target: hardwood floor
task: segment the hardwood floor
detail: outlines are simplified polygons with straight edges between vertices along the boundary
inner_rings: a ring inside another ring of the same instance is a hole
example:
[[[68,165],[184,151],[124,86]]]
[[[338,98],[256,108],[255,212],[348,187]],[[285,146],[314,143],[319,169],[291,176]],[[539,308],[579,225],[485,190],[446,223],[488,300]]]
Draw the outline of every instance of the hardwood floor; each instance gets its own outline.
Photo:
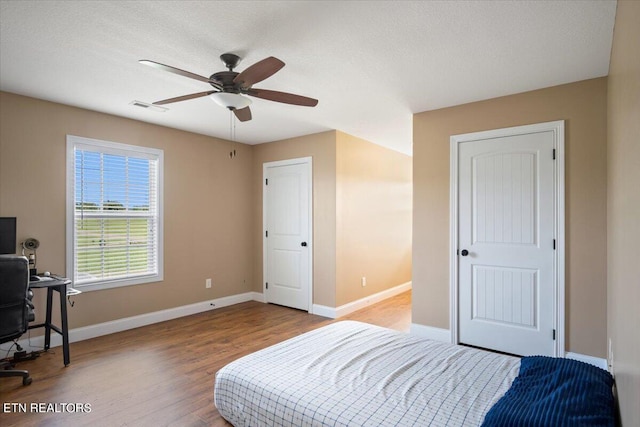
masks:
[[[239,357],[305,332],[336,321],[283,307],[255,302],[248,302],[195,315],[71,344],[71,364],[64,368],[60,346],[32,361],[20,363],[19,368],[30,370],[34,383],[23,387],[20,378],[0,379],[0,425],[8,426],[229,426],[213,405],[213,385],[216,371]],[[406,292],[340,319],[357,320],[408,332],[411,321],[411,292]],[[90,412],[65,413],[60,405],[69,403],[90,404]],[[31,412],[31,404],[59,404],[55,406],[40,408],[59,412]],[[19,412],[19,407],[10,404],[26,404],[26,412]]]

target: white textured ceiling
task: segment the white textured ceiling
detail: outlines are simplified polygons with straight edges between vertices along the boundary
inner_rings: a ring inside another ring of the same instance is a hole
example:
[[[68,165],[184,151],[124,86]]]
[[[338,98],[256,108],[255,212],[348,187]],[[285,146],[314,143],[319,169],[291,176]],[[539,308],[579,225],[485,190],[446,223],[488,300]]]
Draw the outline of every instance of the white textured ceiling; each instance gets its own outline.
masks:
[[[412,114],[419,112],[607,75],[616,7],[615,1],[296,1],[0,1],[0,89],[6,91],[213,136],[229,139],[229,113],[206,97],[173,104],[163,114],[128,105],[133,100],[149,102],[210,89],[207,84],[138,64],[138,59],[149,59],[207,76],[224,68],[218,57],[223,52],[234,52],[243,58],[236,72],[266,57],[275,55],[287,64],[279,73],[254,86],[315,97],[321,102],[315,108],[293,106],[252,98],[253,121],[236,124],[236,140],[251,145],[333,129],[337,129],[407,154],[412,152]]]

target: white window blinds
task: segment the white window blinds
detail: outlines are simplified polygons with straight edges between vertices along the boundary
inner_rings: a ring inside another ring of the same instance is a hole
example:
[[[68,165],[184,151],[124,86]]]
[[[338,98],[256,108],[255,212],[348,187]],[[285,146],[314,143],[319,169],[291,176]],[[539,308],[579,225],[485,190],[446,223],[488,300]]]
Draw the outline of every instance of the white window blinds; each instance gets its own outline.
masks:
[[[73,137],[73,275],[74,285],[80,287],[108,283],[112,286],[99,286],[99,288],[161,280],[161,230],[160,179],[162,152],[157,150]]]

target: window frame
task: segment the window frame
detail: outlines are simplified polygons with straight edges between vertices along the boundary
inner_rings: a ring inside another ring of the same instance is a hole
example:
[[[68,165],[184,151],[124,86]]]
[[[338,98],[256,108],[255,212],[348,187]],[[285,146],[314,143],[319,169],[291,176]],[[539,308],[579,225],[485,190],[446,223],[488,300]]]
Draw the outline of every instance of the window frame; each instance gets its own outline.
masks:
[[[157,219],[156,223],[157,233],[156,247],[157,251],[157,272],[153,274],[113,279],[105,279],[95,282],[84,284],[74,284],[73,286],[83,291],[90,291],[114,288],[163,281],[163,225],[164,221],[163,202],[164,151],[160,149],[125,144],[71,135],[67,135],[67,169],[66,245],[66,274],[72,281],[76,281],[75,272],[76,232],[75,227],[75,174],[76,170],[75,159],[76,147],[88,147],[91,151],[148,159],[157,161]]]

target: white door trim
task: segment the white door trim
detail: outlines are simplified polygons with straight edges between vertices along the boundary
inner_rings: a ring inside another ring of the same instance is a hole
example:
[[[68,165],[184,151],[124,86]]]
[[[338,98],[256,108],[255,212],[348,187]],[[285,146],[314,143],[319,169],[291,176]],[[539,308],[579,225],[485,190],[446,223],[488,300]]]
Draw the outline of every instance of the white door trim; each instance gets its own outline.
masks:
[[[459,144],[464,142],[542,132],[552,131],[554,136],[554,146],[556,157],[554,164],[554,175],[555,189],[554,202],[555,206],[554,223],[554,230],[556,238],[556,250],[554,256],[555,301],[554,306],[554,322],[556,333],[556,339],[554,345],[554,356],[563,358],[565,354],[565,227],[564,223],[565,215],[565,187],[564,120],[556,121],[450,136],[450,263],[450,278],[449,282],[450,292],[450,325],[451,341],[454,345],[459,343],[458,322],[458,306],[459,302],[458,283],[458,223],[459,219],[458,204],[458,156]]]
[[[309,204],[308,238],[307,245],[308,243],[309,268],[308,275],[309,291],[308,312],[313,315],[313,219],[313,174],[312,157],[297,158],[263,163],[263,176],[262,180],[263,196],[263,228],[262,232],[263,244],[263,275],[262,284],[265,301],[267,301],[267,297],[266,280],[268,268],[267,257],[267,239],[266,235],[267,225],[267,197],[266,193],[267,189],[266,183],[267,175],[267,168],[274,167],[301,164],[307,164]]]

